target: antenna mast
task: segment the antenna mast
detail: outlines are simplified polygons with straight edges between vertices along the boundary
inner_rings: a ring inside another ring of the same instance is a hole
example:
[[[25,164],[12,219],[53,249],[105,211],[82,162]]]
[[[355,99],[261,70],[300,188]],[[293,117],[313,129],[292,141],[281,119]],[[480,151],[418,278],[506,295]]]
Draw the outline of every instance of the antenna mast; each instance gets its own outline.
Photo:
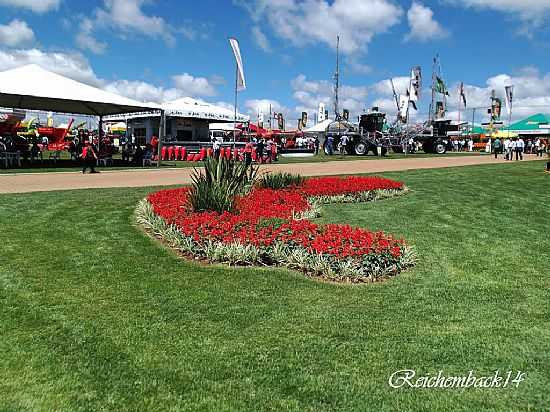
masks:
[[[340,116],[339,115],[339,35],[337,35],[336,60],[336,71],[334,76],[335,82],[335,100],[334,104],[335,116],[335,120],[339,120]]]

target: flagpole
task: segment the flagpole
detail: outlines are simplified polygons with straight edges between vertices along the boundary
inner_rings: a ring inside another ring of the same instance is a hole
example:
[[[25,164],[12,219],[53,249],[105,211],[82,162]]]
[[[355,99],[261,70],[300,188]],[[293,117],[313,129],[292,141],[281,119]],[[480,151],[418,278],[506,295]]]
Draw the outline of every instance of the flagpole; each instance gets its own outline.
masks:
[[[234,107],[234,120],[233,141],[233,152],[236,146],[236,134],[237,114],[238,93],[238,64],[236,64],[235,85]]]

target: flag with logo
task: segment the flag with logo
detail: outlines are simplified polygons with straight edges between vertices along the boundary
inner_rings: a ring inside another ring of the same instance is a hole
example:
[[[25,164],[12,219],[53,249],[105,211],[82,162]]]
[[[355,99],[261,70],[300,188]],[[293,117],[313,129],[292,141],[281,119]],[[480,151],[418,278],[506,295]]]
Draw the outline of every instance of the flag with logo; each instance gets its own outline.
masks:
[[[417,103],[419,99],[421,88],[422,81],[421,68],[418,66],[412,68],[409,89],[407,90],[407,94],[412,105],[415,110],[417,110]],[[392,86],[393,88],[393,83]]]
[[[242,59],[240,50],[238,40],[234,38],[229,38],[229,41],[234,54],[237,66],[237,82],[236,86],[238,91],[246,90],[246,84],[244,75],[244,71]]]
[[[323,103],[319,103],[318,114],[318,122],[321,122],[325,120],[325,104]]]
[[[465,83],[461,82],[460,89],[460,96],[462,99],[465,108],[467,106],[467,102],[464,88],[464,84]]]
[[[436,76],[435,89],[436,92],[447,95],[448,97],[449,93],[448,90],[444,82],[441,78]]]
[[[511,86],[507,86],[505,87],[506,95],[506,107],[508,115],[510,116],[512,111],[513,99],[514,87],[512,84]]]

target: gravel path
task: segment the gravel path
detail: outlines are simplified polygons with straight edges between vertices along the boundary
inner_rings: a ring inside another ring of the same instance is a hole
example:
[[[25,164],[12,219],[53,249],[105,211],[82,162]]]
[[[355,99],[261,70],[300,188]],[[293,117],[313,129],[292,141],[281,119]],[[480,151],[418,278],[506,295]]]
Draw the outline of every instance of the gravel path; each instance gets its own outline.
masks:
[[[118,171],[104,171],[96,175],[88,174],[84,175],[78,172],[11,174],[0,175],[0,193],[20,193],[44,191],[66,190],[90,188],[135,187],[175,185],[188,184],[190,180],[191,168],[177,168],[172,169],[141,169]],[[502,158],[495,160],[491,155],[477,156],[438,157],[376,160],[363,160],[308,163],[278,164],[264,166],[264,170],[280,171],[296,173],[308,176],[372,173],[409,170],[505,163]],[[524,160],[536,160],[536,155],[525,155]]]

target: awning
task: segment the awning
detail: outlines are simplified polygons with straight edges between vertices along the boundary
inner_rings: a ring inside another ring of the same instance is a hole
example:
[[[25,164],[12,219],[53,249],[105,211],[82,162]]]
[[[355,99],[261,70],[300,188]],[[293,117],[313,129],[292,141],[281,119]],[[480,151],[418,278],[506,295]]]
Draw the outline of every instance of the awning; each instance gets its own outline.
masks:
[[[328,119],[321,122],[309,128],[307,128],[302,132],[307,133],[313,133],[326,132],[326,131],[328,127],[333,121],[329,119]]]
[[[0,72],[0,106],[4,107],[50,111],[54,112],[100,116],[116,114],[138,112],[146,110],[160,110],[158,106],[139,102],[71,79],[49,71],[35,64],[31,64],[2,72]]]
[[[163,103],[159,106],[165,111],[166,116],[170,117],[199,119],[217,123],[224,122],[234,122],[234,111],[226,108],[188,97],[184,97],[173,101]],[[113,116],[108,119],[114,121],[158,116],[158,113],[152,113],[149,111],[147,112],[135,113],[123,116]],[[237,123],[249,122],[249,116],[237,113]]]

